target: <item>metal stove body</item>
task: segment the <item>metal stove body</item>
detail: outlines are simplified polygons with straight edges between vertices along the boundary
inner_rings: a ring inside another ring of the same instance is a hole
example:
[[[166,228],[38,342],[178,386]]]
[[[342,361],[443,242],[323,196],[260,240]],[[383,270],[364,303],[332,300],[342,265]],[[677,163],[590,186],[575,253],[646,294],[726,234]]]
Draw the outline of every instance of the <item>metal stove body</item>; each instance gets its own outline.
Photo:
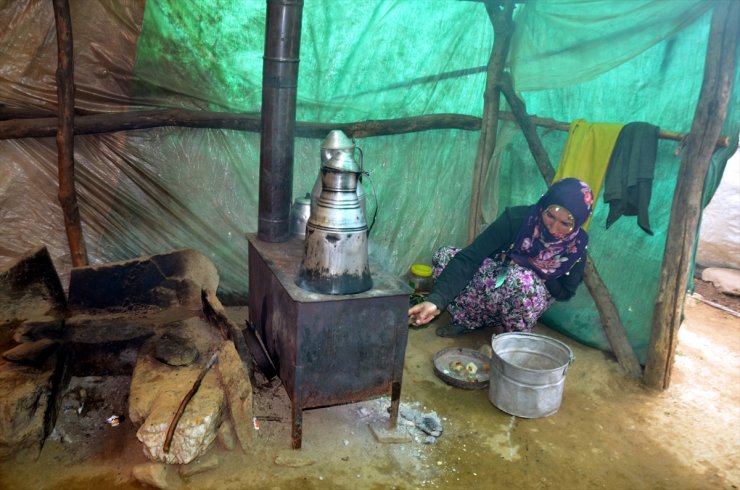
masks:
[[[302,438],[302,410],[362,401],[386,395],[391,397],[389,427],[394,430],[397,423],[404,359],[408,334],[407,313],[411,288],[395,276],[372,267],[373,287],[362,293],[343,295],[329,295],[310,292],[297,286],[296,279],[303,253],[303,241],[295,239],[279,243],[263,242],[253,233],[247,236],[249,244],[249,290],[248,303],[250,320],[262,338],[291,400],[292,416],[292,447],[300,449]]]

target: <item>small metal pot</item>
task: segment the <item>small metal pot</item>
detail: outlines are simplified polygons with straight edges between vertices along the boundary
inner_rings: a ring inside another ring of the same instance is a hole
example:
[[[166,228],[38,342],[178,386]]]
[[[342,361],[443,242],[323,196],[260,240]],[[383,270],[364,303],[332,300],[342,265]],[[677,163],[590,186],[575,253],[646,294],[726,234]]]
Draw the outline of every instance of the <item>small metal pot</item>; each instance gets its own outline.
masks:
[[[306,225],[310,216],[311,206],[311,199],[310,194],[306,194],[306,196],[297,198],[292,206],[290,218],[290,234],[301,239],[305,239],[306,231]]]

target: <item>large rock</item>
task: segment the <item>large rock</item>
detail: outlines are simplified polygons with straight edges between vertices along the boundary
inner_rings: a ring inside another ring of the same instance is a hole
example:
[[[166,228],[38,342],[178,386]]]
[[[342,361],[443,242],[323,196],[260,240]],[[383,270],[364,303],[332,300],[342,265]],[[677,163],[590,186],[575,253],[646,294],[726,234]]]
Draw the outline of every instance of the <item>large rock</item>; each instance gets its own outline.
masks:
[[[16,326],[23,322],[28,321],[42,320],[54,322],[64,318],[66,311],[66,297],[60,280],[46,247],[39,247],[10,263],[0,270],[0,345],[6,344],[11,337]]]
[[[740,296],[740,270],[724,268],[712,268],[707,268],[702,271],[702,280],[711,282],[719,292],[730,295]]]
[[[63,369],[58,362],[59,354],[57,353],[49,357],[42,369],[14,363],[4,362],[0,363],[0,459],[16,456],[22,459],[34,459],[38,457],[45,440],[52,428],[56,413],[56,395],[59,391],[59,374]]]
[[[135,366],[129,396],[129,418],[134,424],[141,425],[136,435],[143,444],[146,456],[152,461],[171,464],[187,464],[208,451],[213,445],[224,416],[230,415],[226,412],[226,396],[216,366],[212,366],[203,379],[195,394],[188,403],[178,423],[168,452],[164,452],[164,445],[168,430],[175,414],[182,401],[193,387],[199,375],[214,352],[221,351],[224,342],[216,329],[210,326],[201,318],[192,318],[171,325],[157,338],[153,338],[143,347]],[[199,352],[198,361],[188,366],[172,366],[155,359],[156,348],[162,336],[175,333],[180,337],[187,340]]]
[[[129,418],[133,424],[140,424],[136,437],[144,444],[144,452],[150,460],[170,464],[186,464],[207,453],[219,435],[223,438],[222,424],[231,427],[241,448],[245,449],[252,443],[253,397],[248,374],[233,342],[219,340],[220,344],[207,333],[202,324],[196,333],[197,322],[190,322],[190,330],[184,328],[180,331],[183,336],[190,339],[201,353],[198,362],[188,366],[172,366],[155,358],[157,340],[153,339],[146,350],[150,352],[139,356],[132,378],[128,404]],[[168,429],[181,402],[192,388],[204,366],[212,358],[211,352],[217,352],[217,362],[207,372],[194,396],[188,403],[177,424],[168,453],[163,449]]]
[[[192,372],[199,372],[201,368],[210,358],[209,352],[215,352],[224,340],[218,335],[217,330],[200,317],[193,317],[164,325],[160,330],[159,335],[148,340],[146,344],[141,348],[133,370],[129,399],[129,417],[134,424],[141,424],[150,414],[155,401],[162,391],[171,390],[169,384],[176,383],[180,392],[184,389],[181,399],[189,390],[195,377],[190,380],[180,380],[184,376],[192,376]],[[188,366],[171,366],[156,359],[156,348],[162,337],[173,333],[188,340],[200,354],[197,362]],[[159,381],[166,381],[164,388],[159,386]],[[184,384],[188,386],[178,386]]]
[[[213,445],[224,414],[226,399],[215,368],[211,368],[203,379],[196,393],[188,403],[178,423],[168,452],[163,451],[167,432],[180,404],[195,383],[203,365],[180,367],[167,366],[148,355],[140,358],[134,371],[129,398],[129,417],[134,424],[143,421],[137,432],[137,438],[144,444],[144,452],[151,461],[173,464],[187,464],[208,451]]]
[[[58,403],[57,399],[66,369],[66,351],[58,349],[58,339],[62,339],[67,311],[66,297],[61,282],[46,247],[41,246],[17,259],[0,270],[0,351],[2,355],[0,362],[0,458],[16,457],[22,459],[37,459],[47,436],[53,428]]]
[[[49,339],[42,339],[37,341],[23,343],[7,351],[3,352],[2,357],[10,362],[32,366],[40,366],[46,361],[54,350],[58,347],[59,342]]]
[[[194,310],[201,309],[201,291],[205,288],[217,289],[219,278],[215,265],[205,256],[193,250],[186,249],[125,261],[109,263],[101,265],[75,268],[71,271],[69,291],[69,308],[76,312],[83,310],[133,310],[153,307],[162,308],[181,306]]]
[[[227,398],[227,404],[233,427],[242,449],[246,450],[252,443],[253,430],[253,393],[249,375],[237,351],[233,342],[229,341],[223,343],[219,351],[219,359],[216,368],[220,374],[223,388]]]

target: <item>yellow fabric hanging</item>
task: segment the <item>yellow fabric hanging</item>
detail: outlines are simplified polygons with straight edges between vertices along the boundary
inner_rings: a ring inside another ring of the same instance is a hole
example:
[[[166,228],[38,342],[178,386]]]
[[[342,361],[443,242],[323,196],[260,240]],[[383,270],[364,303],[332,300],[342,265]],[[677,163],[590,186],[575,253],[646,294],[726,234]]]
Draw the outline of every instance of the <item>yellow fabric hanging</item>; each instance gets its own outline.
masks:
[[[625,124],[615,123],[591,123],[583,119],[578,119],[571,122],[566,143],[553,182],[568,177],[578,178],[587,183],[592,189],[595,207],[603,183],[609,161],[618,136]],[[591,219],[590,217],[582,227],[584,231],[588,229]]]

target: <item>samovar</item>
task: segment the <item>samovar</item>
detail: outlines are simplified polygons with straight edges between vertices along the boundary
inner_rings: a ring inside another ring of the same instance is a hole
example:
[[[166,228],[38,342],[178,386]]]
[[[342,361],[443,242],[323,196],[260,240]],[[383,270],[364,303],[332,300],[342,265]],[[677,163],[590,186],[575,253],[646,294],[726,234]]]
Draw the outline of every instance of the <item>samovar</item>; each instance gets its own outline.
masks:
[[[368,259],[368,228],[364,210],[360,204],[357,193],[357,189],[362,171],[350,152],[336,151],[327,161],[323,162],[320,169],[321,191],[317,199],[312,199],[310,215],[307,223],[303,257],[296,282],[299,287],[314,292],[325,294],[350,294],[363,292],[372,288],[372,279],[370,273]]]

